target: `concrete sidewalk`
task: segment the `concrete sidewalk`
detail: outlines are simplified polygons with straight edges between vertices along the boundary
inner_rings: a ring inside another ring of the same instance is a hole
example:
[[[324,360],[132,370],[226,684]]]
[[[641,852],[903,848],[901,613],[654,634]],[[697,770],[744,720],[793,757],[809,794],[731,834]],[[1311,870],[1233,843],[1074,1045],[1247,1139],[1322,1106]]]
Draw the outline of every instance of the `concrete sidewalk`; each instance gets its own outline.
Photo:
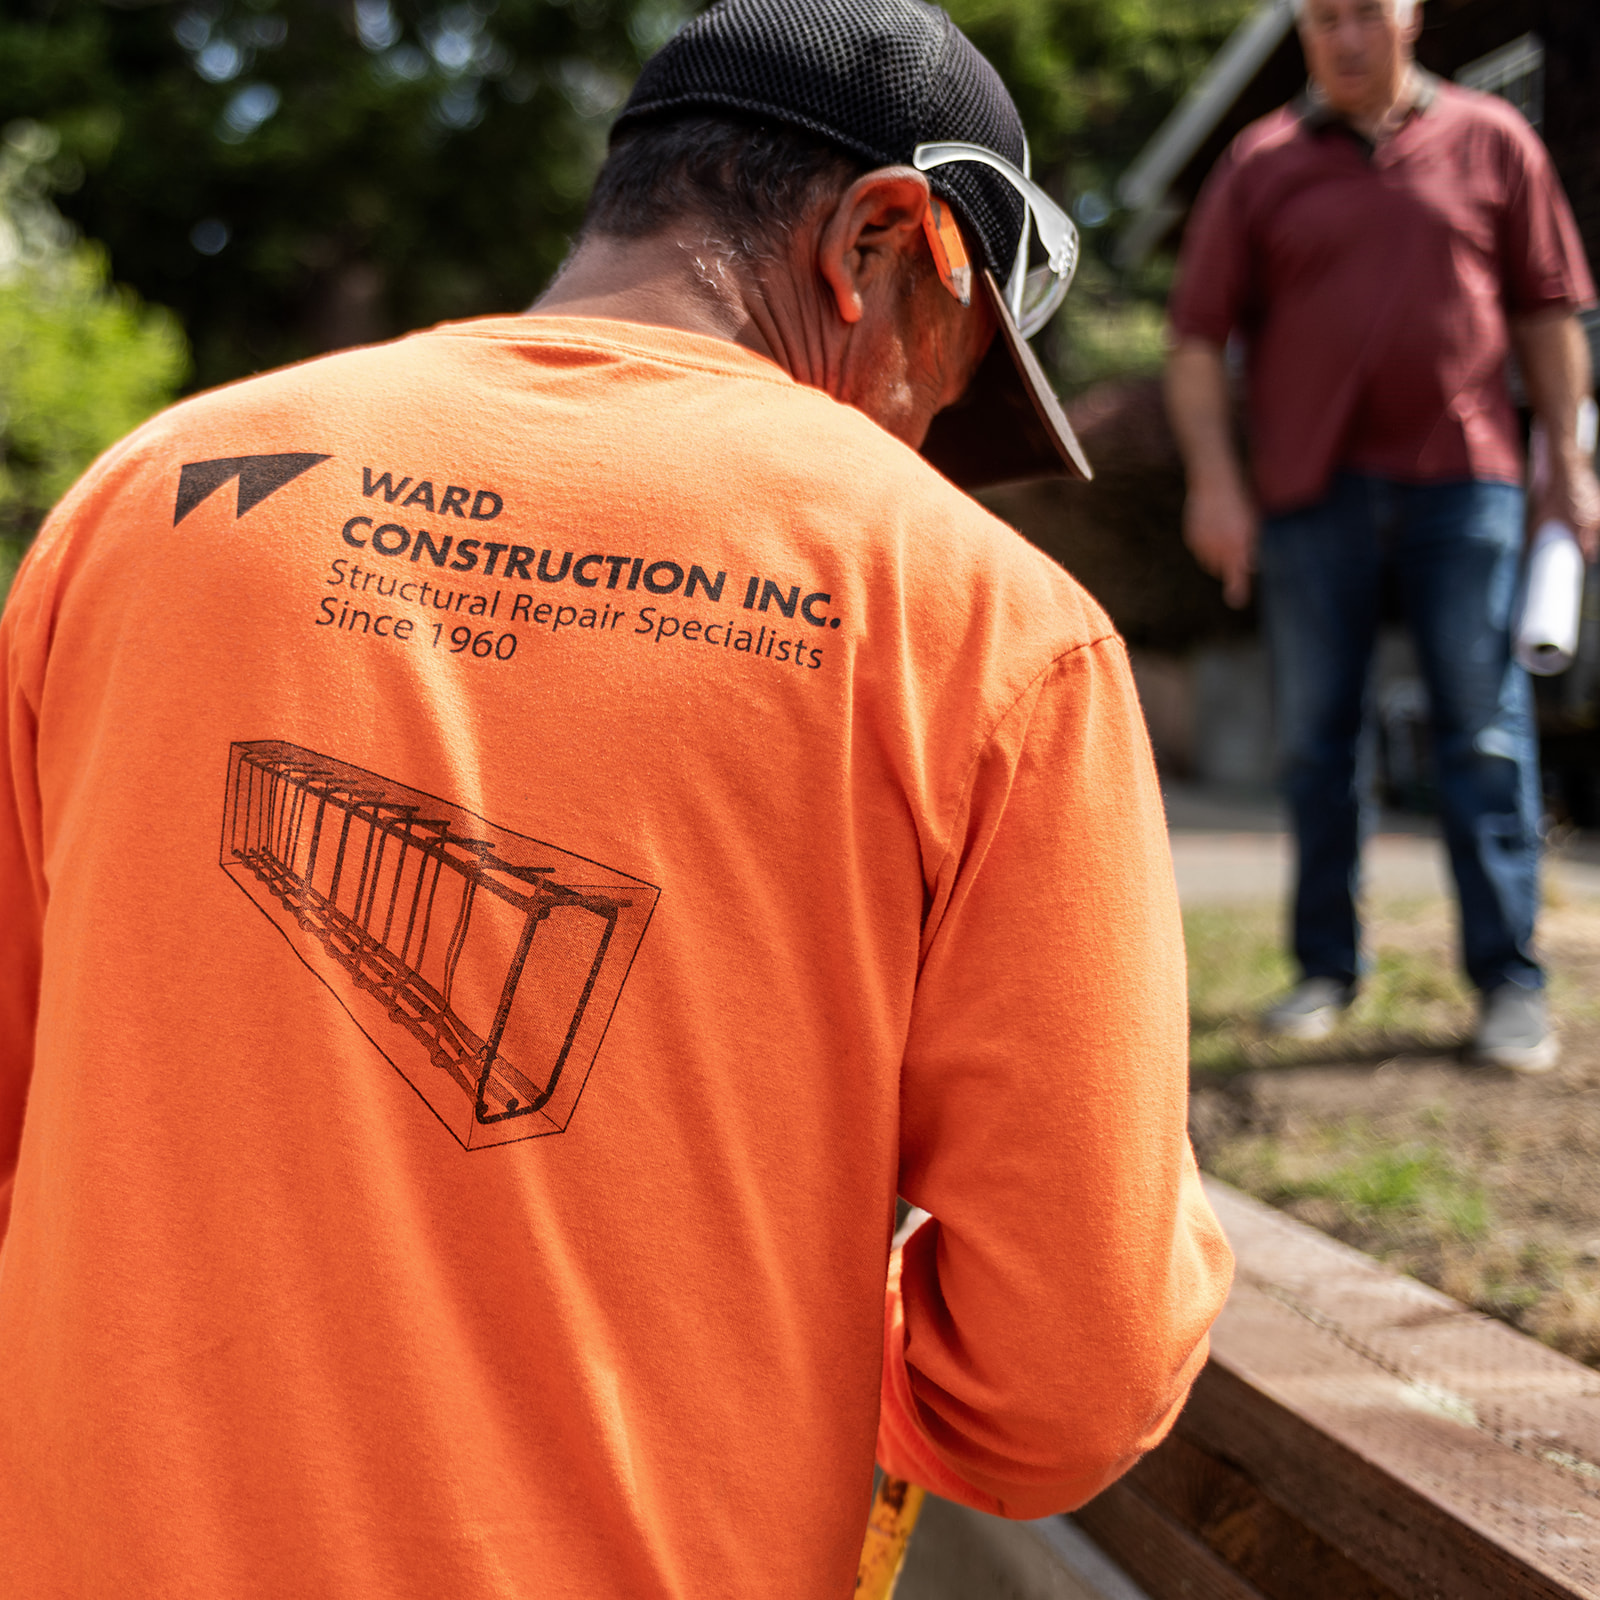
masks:
[[[1292,882],[1293,848],[1282,809],[1269,798],[1223,794],[1170,783],[1164,787],[1171,845],[1180,898],[1186,906],[1287,900]],[[1453,895],[1453,886],[1436,819],[1384,812],[1363,851],[1363,882],[1368,893],[1386,896]],[[1549,883],[1567,895],[1600,899],[1600,843],[1583,838],[1547,855],[1545,870]]]

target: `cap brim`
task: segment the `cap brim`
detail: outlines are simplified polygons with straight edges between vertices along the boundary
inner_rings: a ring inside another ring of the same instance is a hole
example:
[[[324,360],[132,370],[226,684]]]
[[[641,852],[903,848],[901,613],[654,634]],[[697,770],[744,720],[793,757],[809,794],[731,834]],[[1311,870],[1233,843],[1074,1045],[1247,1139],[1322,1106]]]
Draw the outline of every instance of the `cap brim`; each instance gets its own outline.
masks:
[[[1094,473],[1041,366],[1018,331],[992,274],[986,269],[977,274],[999,323],[999,331],[962,398],[935,416],[920,454],[957,486],[971,491],[1009,482],[1053,476],[1091,480]]]

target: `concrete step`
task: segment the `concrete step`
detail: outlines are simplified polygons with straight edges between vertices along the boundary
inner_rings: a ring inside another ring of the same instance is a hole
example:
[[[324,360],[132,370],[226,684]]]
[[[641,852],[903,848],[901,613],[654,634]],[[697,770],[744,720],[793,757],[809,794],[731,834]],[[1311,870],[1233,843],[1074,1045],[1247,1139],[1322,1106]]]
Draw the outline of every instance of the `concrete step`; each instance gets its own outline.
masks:
[[[894,1600],[1149,1600],[1148,1594],[1095,1546],[1067,1517],[1052,1517],[1033,1522],[1013,1522],[972,1511],[929,1495],[919,1519]]]

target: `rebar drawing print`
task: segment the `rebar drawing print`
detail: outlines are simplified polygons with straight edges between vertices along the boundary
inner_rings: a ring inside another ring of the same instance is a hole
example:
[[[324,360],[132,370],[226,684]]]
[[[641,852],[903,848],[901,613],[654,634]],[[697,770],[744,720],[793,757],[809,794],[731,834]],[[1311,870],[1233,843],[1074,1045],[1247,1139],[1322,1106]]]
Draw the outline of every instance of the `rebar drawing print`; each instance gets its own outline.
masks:
[[[225,799],[221,864],[461,1143],[470,1150],[566,1129],[660,892],[655,886],[486,821],[466,810],[361,768],[281,740],[233,743]]]

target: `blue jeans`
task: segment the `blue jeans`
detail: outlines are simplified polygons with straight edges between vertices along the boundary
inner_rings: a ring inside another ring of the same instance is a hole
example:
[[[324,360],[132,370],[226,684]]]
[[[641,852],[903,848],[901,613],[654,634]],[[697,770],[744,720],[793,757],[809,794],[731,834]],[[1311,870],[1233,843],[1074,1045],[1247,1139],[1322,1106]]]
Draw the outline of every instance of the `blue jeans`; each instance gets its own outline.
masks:
[[[1293,915],[1293,948],[1304,974],[1355,982],[1359,970],[1357,896],[1360,845],[1369,809],[1370,683],[1383,577],[1395,576],[1428,691],[1440,813],[1460,903],[1463,962],[1469,977],[1485,993],[1508,981],[1538,989],[1545,980],[1530,950],[1537,908],[1541,790],[1530,684],[1509,653],[1523,542],[1523,496],[1515,485],[1476,481],[1413,485],[1353,473],[1340,473],[1321,504],[1265,519],[1259,558],[1261,596],[1274,670],[1282,777],[1300,852]]]

